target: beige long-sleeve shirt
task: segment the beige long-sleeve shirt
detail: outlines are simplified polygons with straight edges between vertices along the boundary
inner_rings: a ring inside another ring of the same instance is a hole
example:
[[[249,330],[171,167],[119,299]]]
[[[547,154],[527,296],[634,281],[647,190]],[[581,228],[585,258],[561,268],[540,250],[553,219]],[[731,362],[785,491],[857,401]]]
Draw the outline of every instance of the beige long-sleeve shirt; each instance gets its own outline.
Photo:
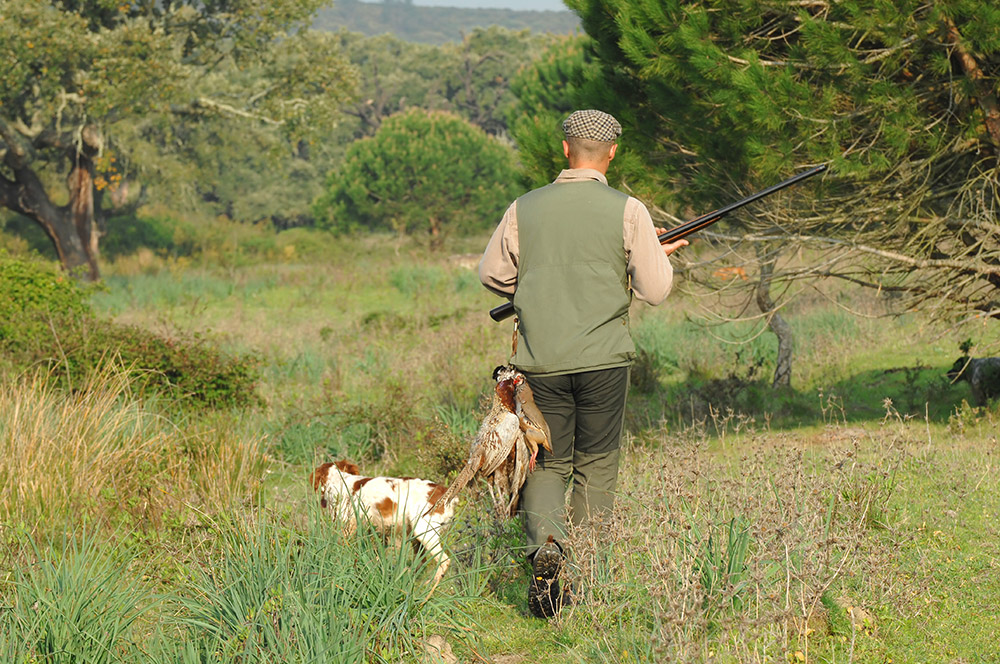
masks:
[[[672,267],[658,240],[652,220],[646,207],[634,197],[629,197],[624,208],[623,221],[623,247],[627,257],[627,269],[633,294],[641,300],[656,305],[664,301],[671,290],[673,277]],[[519,247],[517,221],[517,201],[509,206],[490,240],[479,265],[480,280],[486,288],[499,295],[512,296],[516,290],[519,258]],[[595,169],[564,169],[554,183],[572,182],[591,179],[608,185],[605,175]]]

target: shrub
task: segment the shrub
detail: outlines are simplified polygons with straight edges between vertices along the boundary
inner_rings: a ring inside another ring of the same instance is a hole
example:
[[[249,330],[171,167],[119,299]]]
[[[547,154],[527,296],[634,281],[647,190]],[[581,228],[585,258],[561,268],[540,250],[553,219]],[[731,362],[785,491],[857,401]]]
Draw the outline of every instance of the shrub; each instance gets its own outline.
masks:
[[[513,151],[461,118],[447,113],[414,109],[387,118],[373,137],[358,140],[349,147],[340,170],[330,175],[327,192],[317,200],[313,208],[319,226],[338,231],[349,231],[360,227],[372,230],[391,230],[402,233],[429,232],[436,242],[447,232],[469,233],[483,230],[496,223],[513,196],[516,176]]]
[[[49,327],[48,320],[78,318],[89,314],[85,290],[76,282],[54,271],[43,268],[40,263],[11,259],[0,253],[0,350],[26,344],[45,334]]]
[[[71,383],[112,362],[123,364],[139,378],[139,385],[164,394],[180,403],[221,407],[243,407],[257,404],[259,399],[255,391],[258,374],[257,362],[253,358],[232,356],[221,351],[206,336],[195,334],[166,338],[134,326],[121,325],[97,317],[90,308],[87,289],[39,263],[0,256],[0,354],[15,370],[41,365]]]
[[[92,319],[90,328],[82,329],[78,348],[71,348],[64,364],[77,373],[86,373],[102,366],[112,356],[127,367],[132,367],[138,375],[140,386],[164,393],[181,402],[218,407],[240,407],[260,405],[255,390],[258,377],[258,362],[252,358],[230,356],[217,349],[206,336],[197,334],[166,338],[132,325],[120,325]]]

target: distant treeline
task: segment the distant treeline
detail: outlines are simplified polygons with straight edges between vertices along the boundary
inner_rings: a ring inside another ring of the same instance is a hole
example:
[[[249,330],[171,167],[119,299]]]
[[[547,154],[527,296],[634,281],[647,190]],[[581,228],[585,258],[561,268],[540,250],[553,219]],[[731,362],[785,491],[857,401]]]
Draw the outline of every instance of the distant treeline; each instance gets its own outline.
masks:
[[[322,30],[338,30],[343,28],[369,36],[389,33],[409,42],[436,44],[462,41],[464,35],[479,27],[498,26],[514,30],[528,29],[537,33],[570,34],[582,32],[579,18],[570,11],[519,11],[506,9],[426,7],[403,3],[373,3],[354,0],[340,0],[334,6],[319,10],[313,27]]]

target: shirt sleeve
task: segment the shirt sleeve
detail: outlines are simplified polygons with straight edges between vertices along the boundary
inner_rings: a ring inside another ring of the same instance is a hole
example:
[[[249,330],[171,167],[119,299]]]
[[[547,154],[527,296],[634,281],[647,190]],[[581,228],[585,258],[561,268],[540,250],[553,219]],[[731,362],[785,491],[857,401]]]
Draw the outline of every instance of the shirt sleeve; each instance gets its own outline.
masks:
[[[512,297],[517,287],[517,272],[519,257],[519,250],[515,201],[508,208],[491,238],[479,264],[479,275],[481,283],[490,291],[503,296]]]
[[[630,197],[625,205],[623,238],[625,250],[628,257],[627,272],[630,278],[632,291],[637,298],[652,305],[658,305],[666,299],[672,287],[673,269],[658,240],[654,225],[646,207],[637,199]]]

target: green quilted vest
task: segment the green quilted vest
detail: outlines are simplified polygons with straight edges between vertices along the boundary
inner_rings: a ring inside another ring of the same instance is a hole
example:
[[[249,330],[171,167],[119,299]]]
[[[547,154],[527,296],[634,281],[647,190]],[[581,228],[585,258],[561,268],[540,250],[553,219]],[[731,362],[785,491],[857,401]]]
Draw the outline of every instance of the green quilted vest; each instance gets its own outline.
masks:
[[[516,207],[519,248],[518,281],[513,304],[520,322],[514,365],[525,372],[551,375],[629,365],[636,352],[629,332],[628,310],[631,299],[626,270],[627,261],[623,246],[623,216],[627,195],[596,181],[553,183],[518,198]]]

